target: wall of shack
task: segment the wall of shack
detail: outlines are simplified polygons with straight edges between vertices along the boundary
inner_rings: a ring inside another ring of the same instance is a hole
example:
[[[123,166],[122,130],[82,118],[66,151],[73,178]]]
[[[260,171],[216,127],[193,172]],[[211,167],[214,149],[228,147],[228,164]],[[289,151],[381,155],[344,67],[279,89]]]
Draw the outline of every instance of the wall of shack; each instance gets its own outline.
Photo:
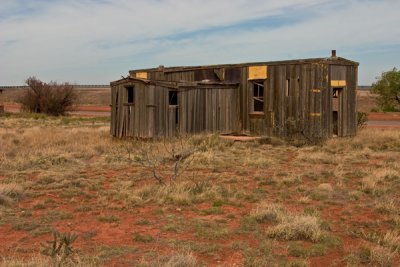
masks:
[[[123,82],[112,86],[112,114],[111,133],[115,136],[134,136],[139,137],[172,136],[178,133],[221,132],[246,132],[250,134],[276,136],[280,137],[301,135],[310,138],[327,138],[333,135],[332,81],[345,81],[346,85],[342,88],[340,96],[340,111],[338,121],[338,136],[352,136],[356,134],[357,128],[356,97],[357,75],[358,65],[339,61],[328,61],[324,62],[293,62],[289,64],[276,64],[268,65],[267,79],[261,81],[264,85],[264,112],[253,112],[253,81],[248,79],[249,75],[249,65],[241,65],[225,67],[167,70],[154,70],[147,72],[147,79],[151,81],[178,82],[184,81],[189,82],[201,81],[238,83],[237,88],[220,86],[179,88],[178,107],[172,107],[168,105],[168,92],[171,88],[139,82]],[[134,105],[126,103],[126,86],[135,86],[135,101]],[[174,124],[178,111],[179,125]]]

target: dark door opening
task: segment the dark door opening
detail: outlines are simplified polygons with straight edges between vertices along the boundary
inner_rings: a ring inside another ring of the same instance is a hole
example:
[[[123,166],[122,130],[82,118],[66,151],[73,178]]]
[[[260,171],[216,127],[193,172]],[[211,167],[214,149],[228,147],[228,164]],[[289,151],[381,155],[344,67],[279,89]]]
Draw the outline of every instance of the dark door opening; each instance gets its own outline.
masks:
[[[332,114],[333,134],[338,136],[341,129],[342,115],[342,109],[341,107],[342,103],[341,96],[343,89],[344,88],[338,88],[334,87],[333,89],[332,87]]]

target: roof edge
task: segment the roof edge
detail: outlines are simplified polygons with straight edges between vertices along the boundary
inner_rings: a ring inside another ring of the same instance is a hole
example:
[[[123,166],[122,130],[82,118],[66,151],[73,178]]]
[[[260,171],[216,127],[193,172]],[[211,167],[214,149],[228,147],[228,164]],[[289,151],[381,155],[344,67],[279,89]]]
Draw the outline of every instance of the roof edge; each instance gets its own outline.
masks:
[[[138,72],[148,72],[159,71],[168,72],[189,71],[198,69],[217,68],[238,67],[242,67],[254,65],[268,65],[291,64],[296,64],[319,63],[328,63],[333,64],[341,62],[345,62],[351,65],[359,65],[358,62],[347,59],[340,57],[329,57],[325,58],[315,58],[299,59],[276,61],[250,62],[246,63],[224,64],[207,65],[189,66],[175,66],[159,68],[153,68],[141,69],[129,70],[130,74]]]

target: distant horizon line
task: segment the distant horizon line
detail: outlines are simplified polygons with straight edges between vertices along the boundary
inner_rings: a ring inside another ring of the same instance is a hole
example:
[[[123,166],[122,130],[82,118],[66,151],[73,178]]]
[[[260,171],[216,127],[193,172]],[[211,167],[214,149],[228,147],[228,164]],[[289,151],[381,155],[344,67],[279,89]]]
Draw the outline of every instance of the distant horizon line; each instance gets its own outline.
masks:
[[[104,84],[71,84],[72,86],[80,88],[110,88],[110,85]],[[17,85],[13,86],[0,86],[0,89],[24,89],[30,87],[27,85]]]
[[[112,86],[105,84],[92,84],[94,85],[88,84],[76,84],[78,85],[71,84],[75,87],[80,88],[89,88],[87,89],[94,88],[109,88]],[[24,89],[30,87],[26,85],[18,85],[16,86],[0,86],[1,91],[2,90],[7,89]],[[366,90],[370,90],[372,86],[373,85],[359,85],[358,84],[357,89]]]

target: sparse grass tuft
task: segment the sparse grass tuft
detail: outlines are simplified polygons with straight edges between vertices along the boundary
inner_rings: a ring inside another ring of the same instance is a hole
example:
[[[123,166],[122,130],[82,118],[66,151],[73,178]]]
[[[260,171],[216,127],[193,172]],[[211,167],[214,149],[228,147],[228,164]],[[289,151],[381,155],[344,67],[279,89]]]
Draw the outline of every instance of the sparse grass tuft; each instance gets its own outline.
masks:
[[[13,202],[19,200],[23,195],[24,190],[22,186],[18,184],[14,183],[11,183],[7,184],[0,184],[0,205],[9,206],[13,204]]]
[[[119,222],[120,220],[120,218],[118,216],[114,215],[105,215],[97,217],[97,219],[99,222],[110,223]]]
[[[271,228],[267,231],[268,236],[275,238],[286,240],[309,240],[315,242],[319,240],[321,236],[322,232],[319,222],[317,218],[313,216],[303,215],[287,215],[275,226]]]
[[[137,242],[148,243],[154,241],[154,237],[150,235],[143,234],[137,233],[136,232],[133,236],[133,240]]]
[[[183,253],[174,255],[165,263],[164,267],[194,267],[198,266],[198,263],[196,258],[192,253],[188,252],[187,253]]]
[[[383,247],[379,246],[374,246],[370,247],[366,246],[361,246],[358,251],[350,253],[347,258],[349,265],[366,265],[384,267],[392,267],[395,255],[396,254],[387,249]]]
[[[250,216],[254,218],[257,222],[275,222],[282,221],[282,218],[286,216],[286,211],[283,206],[280,205],[267,202],[261,202],[251,211]]]

